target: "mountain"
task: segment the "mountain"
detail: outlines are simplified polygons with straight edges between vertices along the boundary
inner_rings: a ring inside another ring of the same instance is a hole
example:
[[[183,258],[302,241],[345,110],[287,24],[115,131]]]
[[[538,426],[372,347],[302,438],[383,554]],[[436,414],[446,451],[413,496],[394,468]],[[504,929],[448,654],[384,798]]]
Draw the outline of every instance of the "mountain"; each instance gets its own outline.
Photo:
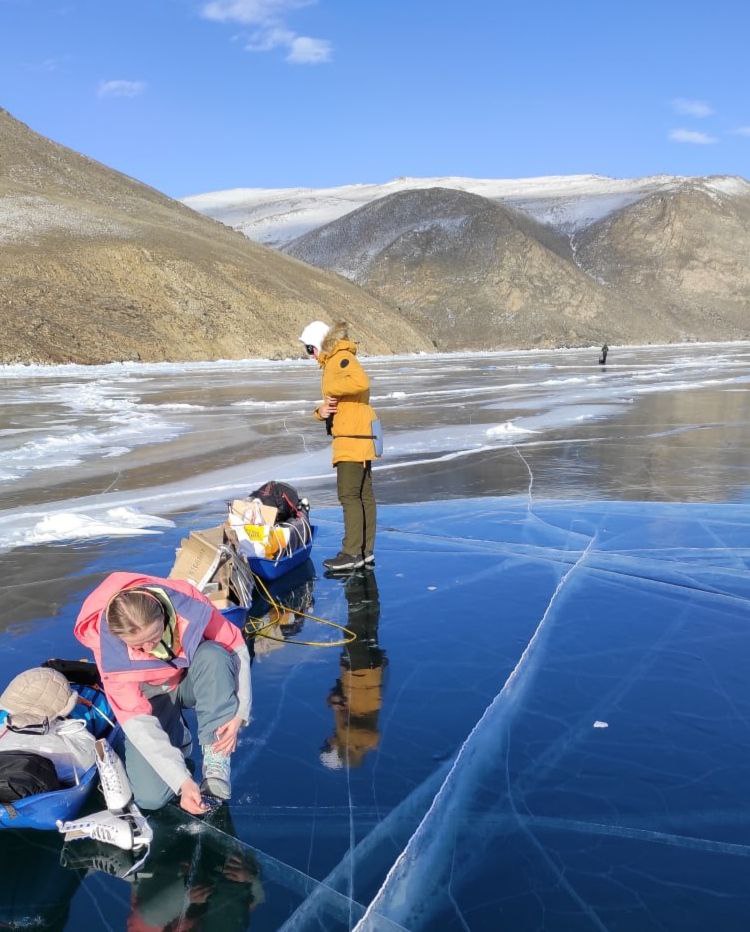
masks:
[[[621,209],[573,237],[572,242],[577,261],[584,270],[608,288],[617,291],[626,303],[652,309],[655,326],[671,331],[671,339],[746,339],[750,334],[750,184],[739,177],[685,181],[675,189],[655,193]]]
[[[625,339],[634,326],[633,312],[620,304],[617,294],[599,284],[576,265],[569,239],[521,213],[479,196],[451,189],[433,188],[391,194],[291,242],[284,251],[302,260],[337,272],[398,306],[414,325],[425,329],[440,350],[543,345]]]
[[[310,267],[267,248],[140,183],[38,135],[7,112],[0,109],[0,300],[5,322],[0,362],[97,362],[139,358],[144,360],[276,357],[300,353],[296,337],[304,323],[315,318],[347,318],[366,353],[427,349],[432,345],[391,307],[336,275]]]
[[[236,189],[195,195],[182,199],[188,206],[241,231],[252,240],[279,247],[360,207],[391,194],[436,187],[455,189],[479,195],[524,212],[534,219],[567,233],[571,233],[621,208],[653,193],[678,187],[686,179],[667,175],[630,179],[617,179],[596,175],[575,175],[517,179],[475,179],[456,177],[424,178],[401,178],[382,184],[356,184],[324,189],[299,188],[281,189]]]

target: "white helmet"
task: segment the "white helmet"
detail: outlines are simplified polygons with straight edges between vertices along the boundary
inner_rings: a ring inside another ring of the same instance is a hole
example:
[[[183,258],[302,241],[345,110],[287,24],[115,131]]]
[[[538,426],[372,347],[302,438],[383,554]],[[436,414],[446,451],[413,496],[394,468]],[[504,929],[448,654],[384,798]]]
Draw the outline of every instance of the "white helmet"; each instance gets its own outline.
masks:
[[[304,328],[298,339],[302,343],[308,346],[313,346],[320,352],[322,344],[330,329],[329,325],[321,321],[313,321]]]
[[[319,754],[319,758],[324,767],[330,770],[339,770],[344,767],[344,763],[340,755],[338,748],[330,746],[327,742]]]

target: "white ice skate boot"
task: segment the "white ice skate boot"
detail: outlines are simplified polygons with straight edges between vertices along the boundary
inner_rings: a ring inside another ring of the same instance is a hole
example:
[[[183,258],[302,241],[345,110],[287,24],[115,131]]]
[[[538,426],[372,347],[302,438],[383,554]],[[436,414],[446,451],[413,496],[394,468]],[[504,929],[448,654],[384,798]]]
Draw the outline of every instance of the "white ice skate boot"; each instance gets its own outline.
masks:
[[[80,819],[64,822],[60,820],[56,822],[59,831],[65,834],[65,842],[81,838],[89,838],[116,846],[127,851],[150,846],[153,839],[153,832],[147,820],[133,802],[126,813],[118,814],[103,810]]]
[[[126,851],[134,849],[134,839],[133,826],[128,818],[104,810],[80,819],[64,822],[60,820],[56,823],[59,831],[65,833],[65,842],[80,838],[89,838],[116,846]]]
[[[132,790],[127,775],[124,764],[105,739],[99,739],[95,745],[96,762],[107,809],[116,813],[125,811],[133,799]]]

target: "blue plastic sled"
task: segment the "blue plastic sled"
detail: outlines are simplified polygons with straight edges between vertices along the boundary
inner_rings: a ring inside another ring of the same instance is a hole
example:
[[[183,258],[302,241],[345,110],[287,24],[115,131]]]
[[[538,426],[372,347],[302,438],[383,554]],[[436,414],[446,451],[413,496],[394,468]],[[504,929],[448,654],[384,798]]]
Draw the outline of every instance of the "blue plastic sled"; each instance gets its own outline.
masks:
[[[36,794],[5,804],[0,804],[0,828],[48,830],[56,830],[56,821],[76,819],[82,809],[91,790],[98,782],[97,766],[93,765],[79,777],[80,782],[76,785],[44,793]],[[114,714],[103,692],[89,687],[71,684],[82,696],[92,702],[98,712],[79,703],[70,716],[85,719],[88,728],[96,738],[106,737],[111,741],[119,729],[112,727],[100,713],[114,721]]]
[[[258,557],[246,557],[248,563],[254,574],[267,581],[273,581],[283,576],[306,561],[310,556],[318,526],[310,525],[311,534],[309,542],[293,552],[291,555],[285,556],[278,560]]]

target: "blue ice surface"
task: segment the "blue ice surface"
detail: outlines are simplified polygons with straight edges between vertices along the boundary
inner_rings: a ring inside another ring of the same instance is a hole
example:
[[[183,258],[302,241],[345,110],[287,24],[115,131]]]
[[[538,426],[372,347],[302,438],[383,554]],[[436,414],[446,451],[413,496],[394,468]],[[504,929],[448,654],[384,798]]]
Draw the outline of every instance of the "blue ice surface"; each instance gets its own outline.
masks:
[[[183,904],[207,895],[203,911],[224,929],[495,929],[730,930],[747,928],[750,825],[746,800],[750,771],[750,707],[747,668],[750,651],[750,506],[734,504],[591,503],[484,498],[380,507],[376,569],[329,580],[322,575],[321,559],[336,552],[341,529],[338,509],[316,511],[320,530],[313,565],[277,593],[282,600],[353,628],[360,638],[351,648],[314,648],[275,642],[257,643],[253,669],[254,717],[235,757],[230,825],[190,829],[189,818],[165,836],[193,839],[187,872],[173,869],[186,855],[167,844],[153,852],[149,877],[129,886],[100,872],[81,877],[72,893],[68,869],[49,857],[43,887],[38,872],[12,886],[14,910],[31,907],[40,890],[57,887],[68,928],[91,927],[92,902],[106,927],[122,928],[129,914],[181,886]],[[212,523],[193,513],[162,538],[79,545],[82,568],[55,615],[25,622],[0,635],[2,680],[49,655],[81,655],[70,631],[80,600],[104,573],[120,567],[165,573],[184,528]],[[240,846],[264,888],[239,915],[226,907],[226,886],[204,864],[236,857]],[[338,635],[308,619],[292,639],[329,639]]]

